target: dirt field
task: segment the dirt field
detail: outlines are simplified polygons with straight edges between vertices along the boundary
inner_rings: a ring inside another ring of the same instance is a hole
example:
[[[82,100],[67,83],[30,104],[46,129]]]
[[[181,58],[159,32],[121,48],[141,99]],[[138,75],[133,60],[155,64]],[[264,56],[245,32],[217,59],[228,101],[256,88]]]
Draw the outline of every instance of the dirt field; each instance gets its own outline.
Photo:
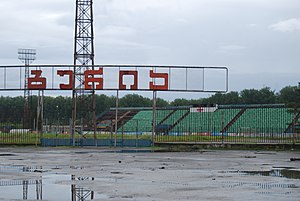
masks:
[[[177,152],[152,152],[144,151],[91,148],[0,148],[0,200],[45,200],[66,201],[77,200],[124,201],[134,200],[138,201],[187,200],[220,200],[224,201],[245,200],[299,201],[300,195],[300,161],[291,161],[290,158],[300,158],[300,152],[246,151],[221,151]]]

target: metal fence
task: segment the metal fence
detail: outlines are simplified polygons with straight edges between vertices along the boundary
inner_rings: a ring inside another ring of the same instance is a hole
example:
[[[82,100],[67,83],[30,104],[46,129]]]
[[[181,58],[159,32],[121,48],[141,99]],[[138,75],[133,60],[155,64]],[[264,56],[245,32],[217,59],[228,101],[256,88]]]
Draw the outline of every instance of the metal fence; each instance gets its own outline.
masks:
[[[124,131],[121,125],[116,134],[112,129],[113,127],[109,126],[104,130],[100,128],[97,131],[95,136],[93,131],[78,128],[74,141],[71,137],[70,130],[70,125],[51,125],[43,126],[43,131],[37,132],[33,130],[29,129],[23,129],[21,125],[17,124],[5,123],[0,123],[0,145],[25,145],[48,146],[105,146],[132,147],[148,147],[152,144],[150,135],[146,135],[139,132],[133,132],[129,133]]]
[[[23,129],[21,124],[0,123],[0,145],[26,144],[48,146],[119,146],[130,147],[151,146],[153,140],[154,143],[167,142],[214,143],[237,143],[254,144],[258,143],[275,144],[293,144],[300,143],[300,113],[291,113],[289,108],[282,105],[240,105],[238,106],[218,106],[214,108],[204,107],[186,107],[157,109],[155,113],[156,120],[153,128],[153,114],[151,109],[140,110],[125,121],[119,121],[115,129],[114,119],[104,124],[99,123],[95,134],[87,128],[82,127],[76,135],[74,140],[71,138],[69,125],[52,125],[43,126],[43,131],[38,133],[29,129]]]
[[[298,124],[299,114],[290,113],[289,109],[281,105],[248,106],[219,106],[215,111],[196,111],[191,109],[187,110],[167,111],[160,111],[163,115],[160,116],[169,116],[156,123],[157,133],[155,140],[158,142],[221,142],[244,143],[286,143],[288,144],[300,142],[300,132],[298,128]]]
[[[2,123],[0,123],[0,145],[36,145],[40,143],[40,136],[37,132],[33,131],[30,129],[23,129],[23,128],[22,124]]]
[[[155,134],[154,138],[155,142],[210,142],[251,143],[288,143],[286,144],[300,143],[299,113],[291,113],[290,110],[283,105],[237,105],[235,106],[199,107],[195,108],[191,107],[184,108],[160,109],[156,110]],[[152,130],[152,110],[142,110],[123,126],[123,131],[130,133],[139,132],[139,134],[150,135]]]

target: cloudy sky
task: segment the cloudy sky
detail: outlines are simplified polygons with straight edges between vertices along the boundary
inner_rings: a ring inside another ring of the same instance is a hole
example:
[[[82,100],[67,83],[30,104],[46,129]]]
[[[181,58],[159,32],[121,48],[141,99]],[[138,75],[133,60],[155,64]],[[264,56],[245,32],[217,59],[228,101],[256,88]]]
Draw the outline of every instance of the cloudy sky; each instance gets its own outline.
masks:
[[[295,0],[94,0],[94,13],[96,64],[135,64],[160,65],[229,66],[229,91],[239,91],[246,88],[254,88],[258,89],[267,86],[276,91],[287,85],[297,85],[300,79],[300,0]],[[75,0],[1,0],[0,9],[0,65],[13,64],[20,64],[17,58],[17,48],[37,48],[37,60],[34,64],[72,64],[73,59]],[[191,98],[196,98],[200,94],[192,94]],[[168,97],[175,97],[169,93]]]

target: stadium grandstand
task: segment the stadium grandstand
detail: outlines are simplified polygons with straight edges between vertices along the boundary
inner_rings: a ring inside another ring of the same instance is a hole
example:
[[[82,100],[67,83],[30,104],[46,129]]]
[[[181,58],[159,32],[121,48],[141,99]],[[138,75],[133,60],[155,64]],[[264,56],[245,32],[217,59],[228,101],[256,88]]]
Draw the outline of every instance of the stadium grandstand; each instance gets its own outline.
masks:
[[[282,104],[275,104],[271,105],[200,105],[175,107],[155,108],[155,142],[172,141],[194,141],[198,142],[205,141],[211,141],[216,142],[220,141],[249,142],[266,142],[273,143],[300,142],[299,125],[300,113],[292,113],[290,108]],[[153,113],[153,108],[148,108],[118,108],[118,119],[116,124],[116,108],[112,108],[97,117],[97,126],[99,131],[115,131],[117,126],[117,131],[120,133],[142,135],[151,135],[153,129],[152,125]]]

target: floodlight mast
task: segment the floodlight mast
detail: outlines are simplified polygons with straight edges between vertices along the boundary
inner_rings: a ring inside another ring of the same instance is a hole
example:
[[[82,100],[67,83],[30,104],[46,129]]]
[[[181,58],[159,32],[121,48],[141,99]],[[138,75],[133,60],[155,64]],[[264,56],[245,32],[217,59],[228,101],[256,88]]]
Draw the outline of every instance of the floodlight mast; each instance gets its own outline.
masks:
[[[30,91],[28,88],[29,69],[29,65],[35,60],[36,60],[36,49],[18,49],[18,59],[24,63],[25,64],[24,81],[24,109],[23,124],[24,128],[30,128],[31,126],[31,121],[30,102],[29,98],[30,96]]]
[[[93,17],[93,0],[76,0],[75,32],[74,57],[73,81],[72,104],[72,128],[71,130],[73,142],[73,146],[75,146],[75,138],[76,126],[77,122],[84,124],[83,118],[87,118],[88,116],[92,116],[92,124],[94,128],[94,133],[95,143],[97,142],[96,137],[96,126],[95,103],[95,86],[96,85],[92,84],[92,90],[84,90],[84,70],[94,70],[94,40]],[[92,98],[92,107],[87,107],[84,101],[84,95],[90,94]],[[91,115],[83,113],[88,113],[90,112],[85,110],[89,108],[92,108]],[[80,105],[77,103],[80,101]],[[81,124],[81,128],[84,126]],[[82,130],[80,132],[82,135]]]

